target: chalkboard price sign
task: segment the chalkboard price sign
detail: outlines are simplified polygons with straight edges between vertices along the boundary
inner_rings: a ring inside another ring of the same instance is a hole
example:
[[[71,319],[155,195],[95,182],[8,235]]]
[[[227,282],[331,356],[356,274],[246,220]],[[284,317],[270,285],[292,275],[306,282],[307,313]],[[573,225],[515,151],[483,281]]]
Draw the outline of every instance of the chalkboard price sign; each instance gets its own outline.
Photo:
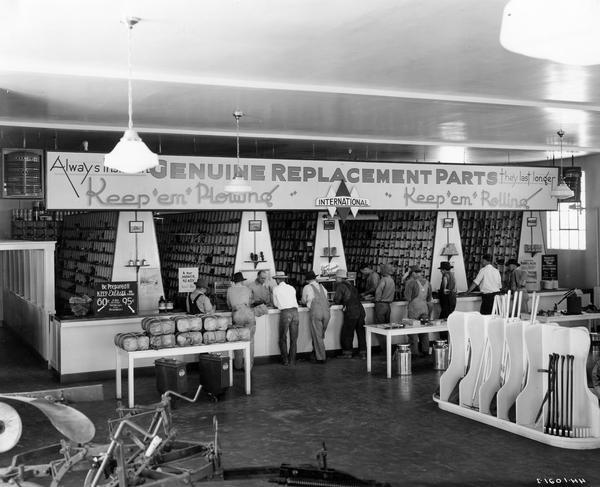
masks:
[[[128,281],[124,282],[118,282],[96,283],[95,288],[96,293],[93,302],[93,312],[95,316],[114,316],[133,315],[137,314],[138,297],[137,282],[133,281]]]
[[[547,281],[558,281],[558,256],[555,254],[549,254],[547,255],[542,255],[542,280]]]

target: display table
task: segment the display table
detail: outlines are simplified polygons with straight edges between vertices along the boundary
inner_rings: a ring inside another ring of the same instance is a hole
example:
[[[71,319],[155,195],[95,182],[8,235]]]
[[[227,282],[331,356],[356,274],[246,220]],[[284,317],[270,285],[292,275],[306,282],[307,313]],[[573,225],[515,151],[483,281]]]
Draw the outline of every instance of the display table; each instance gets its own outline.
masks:
[[[559,314],[551,316],[543,316],[537,315],[536,321],[540,323],[560,323],[572,322],[578,324],[582,322],[587,322],[588,329],[590,329],[593,320],[600,320],[600,313],[591,313],[583,312],[578,315]],[[522,314],[522,320],[530,320],[530,315],[528,314]]]
[[[371,373],[371,357],[372,333],[382,335],[386,337],[386,351],[387,373],[387,378],[391,378],[392,364],[392,356],[391,352],[392,338],[394,336],[398,336],[425,333],[443,332],[448,331],[448,327],[445,321],[443,324],[434,326],[408,326],[401,328],[385,328],[389,325],[365,325],[367,353],[367,371]]]
[[[135,360],[140,359],[159,358],[228,351],[230,362],[229,366],[230,376],[230,383],[233,383],[233,368],[232,363],[234,350],[244,350],[245,387],[246,395],[251,394],[251,371],[250,348],[250,341],[236,341],[234,342],[217,343],[206,345],[167,348],[155,350],[149,350],[129,352],[119,347],[115,346],[115,366],[116,388],[116,398],[121,400],[122,394],[122,386],[121,375],[122,364],[121,357],[127,356],[128,384],[128,404],[130,408],[134,407],[134,378]]]

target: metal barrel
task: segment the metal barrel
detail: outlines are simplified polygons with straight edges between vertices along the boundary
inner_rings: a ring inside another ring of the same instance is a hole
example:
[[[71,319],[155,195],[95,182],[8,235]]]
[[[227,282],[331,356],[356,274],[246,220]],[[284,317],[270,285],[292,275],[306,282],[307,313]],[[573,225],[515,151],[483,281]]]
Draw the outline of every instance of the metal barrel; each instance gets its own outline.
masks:
[[[433,348],[433,370],[446,370],[448,366],[448,357],[449,357],[447,340],[435,340]]]

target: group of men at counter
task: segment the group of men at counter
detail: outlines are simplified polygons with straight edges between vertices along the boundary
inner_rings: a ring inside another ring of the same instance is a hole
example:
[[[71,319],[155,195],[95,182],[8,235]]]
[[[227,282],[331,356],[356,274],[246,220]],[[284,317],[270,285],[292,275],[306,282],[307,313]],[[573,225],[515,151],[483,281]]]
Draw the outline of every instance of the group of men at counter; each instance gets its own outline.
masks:
[[[278,343],[283,366],[295,365],[299,327],[298,302],[295,288],[287,283],[288,276],[278,270],[271,280],[267,270],[261,270],[254,281],[248,283],[241,272],[236,272],[233,277],[233,283],[227,292],[227,304],[232,313],[233,327],[249,327],[251,334],[251,359],[254,355],[253,341],[256,325],[256,318],[267,313],[270,307],[279,309]],[[352,358],[354,335],[358,341],[358,357],[366,360],[365,316],[364,301],[374,302],[374,324],[385,324],[390,322],[391,304],[396,298],[396,284],[393,278],[395,268],[390,264],[383,264],[379,273],[366,264],[360,267],[365,283],[362,293],[348,280],[347,270],[339,269],[336,274],[336,285],[332,303],[343,307],[343,321],[340,336],[343,358]],[[300,302],[309,309],[309,323],[315,362],[321,364],[326,363],[325,336],[330,318],[330,303],[327,292],[312,270],[306,274]],[[478,286],[482,293],[481,314],[491,314],[495,295],[504,289],[525,290],[525,276],[516,260],[511,260],[507,263],[508,273],[503,284],[499,271],[492,264],[491,255],[484,255],[482,268],[468,291]],[[408,303],[407,317],[416,320],[428,320],[432,312],[432,288],[430,283],[425,279],[419,266],[412,266],[403,277],[403,297]],[[445,319],[455,310],[457,297],[456,280],[450,262],[441,262],[439,269],[442,274],[438,297],[441,310],[439,318]],[[187,309],[189,313],[200,314],[214,312],[214,307],[206,294],[208,286],[205,280],[198,280],[194,291],[187,296]],[[409,335],[413,355],[424,355],[429,353],[429,343],[428,334]],[[238,369],[243,367],[243,355],[237,352],[233,364]],[[526,295],[523,300],[526,306],[527,300]]]

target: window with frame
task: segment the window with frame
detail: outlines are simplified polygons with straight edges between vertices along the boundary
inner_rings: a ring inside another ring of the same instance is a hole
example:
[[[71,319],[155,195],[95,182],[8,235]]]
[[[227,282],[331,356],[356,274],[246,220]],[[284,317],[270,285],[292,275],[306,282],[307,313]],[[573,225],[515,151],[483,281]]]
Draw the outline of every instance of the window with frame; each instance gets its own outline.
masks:
[[[584,206],[585,198],[585,172],[582,170],[581,179],[581,203],[568,203],[558,202],[558,211],[551,211],[547,212],[547,227],[548,249],[582,250],[586,250],[586,214]]]

